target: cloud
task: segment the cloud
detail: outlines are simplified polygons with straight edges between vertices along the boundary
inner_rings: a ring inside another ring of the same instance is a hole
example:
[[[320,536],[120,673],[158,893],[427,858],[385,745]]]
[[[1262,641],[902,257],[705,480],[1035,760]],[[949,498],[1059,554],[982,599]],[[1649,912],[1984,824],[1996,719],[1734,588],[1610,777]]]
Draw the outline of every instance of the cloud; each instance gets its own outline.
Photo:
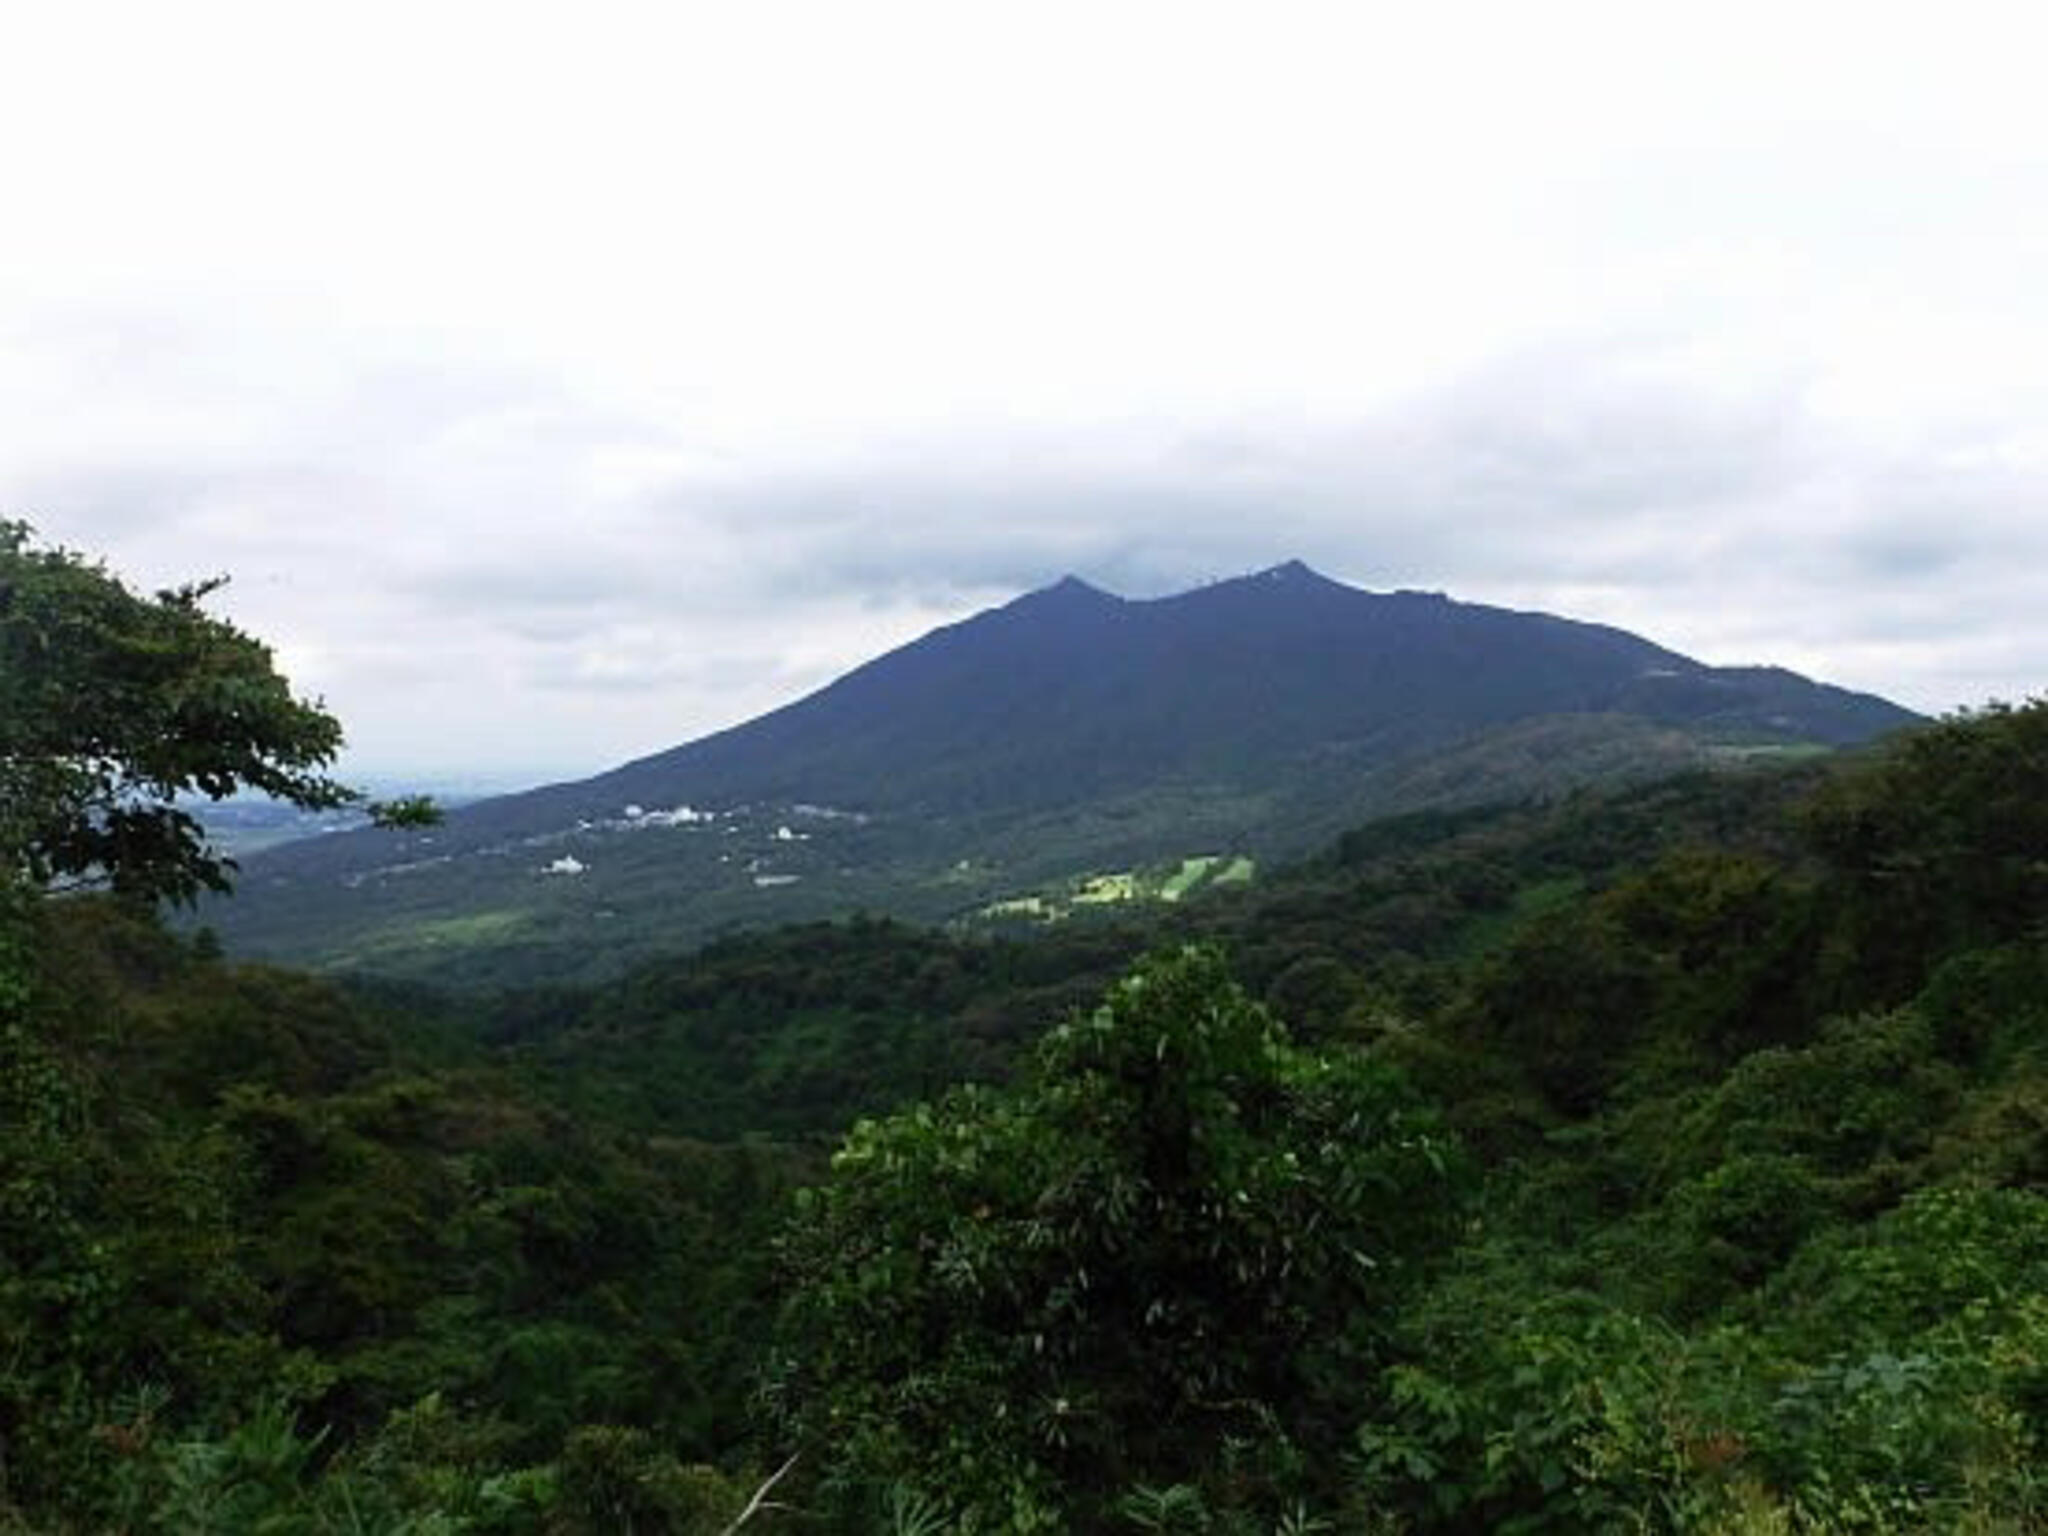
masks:
[[[985,452],[970,444],[874,460],[835,479],[756,485],[719,511],[724,526],[772,525],[762,569],[813,592],[871,590],[891,582],[939,591],[1020,589],[1069,569],[1138,596],[1258,567],[1293,553],[1366,586],[1415,585],[1608,619],[1722,660],[1787,660],[1938,709],[2023,682],[1964,659],[2011,654],[1998,635],[2048,636],[2028,589],[2048,550],[2044,463],[1999,449],[2021,423],[1995,420],[1872,446],[1811,405],[1811,378],[1791,369],[1761,382],[1699,373],[1667,338],[1599,335],[1503,356],[1479,371],[1347,423],[1131,424]],[[1922,637],[1918,653],[1876,643],[1905,631]]]
[[[2027,573],[2048,556],[2040,505],[2048,461],[2027,446],[2024,421],[1983,419],[1871,444],[1813,405],[1810,373],[1706,369],[1674,333],[1612,328],[1509,350],[1460,375],[1346,418],[1148,415],[1019,429],[960,424],[783,456],[722,452],[645,413],[579,398],[560,381],[459,358],[443,367],[397,366],[374,348],[331,362],[324,381],[247,435],[171,454],[145,429],[84,459],[16,459],[8,494],[47,507],[156,581],[237,567],[225,603],[346,715],[375,761],[513,758],[591,769],[766,709],[929,627],[1071,572],[1140,598],[1299,556],[1361,586],[1422,588],[1618,623],[1712,660],[1776,660],[1935,708],[2023,690],[2021,635],[2042,637]],[[220,372],[205,347],[157,335],[149,364],[171,389]]]
[[[1010,24],[917,4],[808,15],[805,50],[767,13],[642,11],[569,32],[484,9],[368,9],[314,51],[273,7],[146,23],[115,59],[94,24],[46,7],[21,50],[40,61],[0,103],[0,141],[19,238],[0,249],[0,506],[151,586],[228,570],[222,603],[344,716],[365,764],[591,770],[761,711],[916,633],[1070,572],[1140,597],[1298,557],[1360,585],[1422,587],[1618,623],[1710,660],[1775,660],[1934,708],[2038,689],[2048,633],[2033,574],[2048,565],[2048,306],[2037,279],[2048,236],[2047,112],[2022,38],[1989,15],[1934,31],[1853,8],[1729,5],[1687,28],[1622,5],[1415,8],[1379,19],[1367,50],[1348,11],[1284,8],[1253,23],[1187,10],[1049,4]]]
[[[896,589],[977,594],[1022,589],[1071,570],[1142,595],[1259,567],[1296,552],[1365,581],[1404,582],[1674,580],[1708,557],[1788,537],[1763,531],[1834,467],[1825,429],[1807,417],[1794,388],[1735,395],[1656,369],[1662,354],[1631,341],[1596,341],[1500,358],[1486,369],[1348,421],[1126,421],[987,441],[969,436],[881,446],[855,462],[717,487],[679,487],[664,495],[677,520],[712,547],[744,543],[752,580],[762,588],[815,596]]]

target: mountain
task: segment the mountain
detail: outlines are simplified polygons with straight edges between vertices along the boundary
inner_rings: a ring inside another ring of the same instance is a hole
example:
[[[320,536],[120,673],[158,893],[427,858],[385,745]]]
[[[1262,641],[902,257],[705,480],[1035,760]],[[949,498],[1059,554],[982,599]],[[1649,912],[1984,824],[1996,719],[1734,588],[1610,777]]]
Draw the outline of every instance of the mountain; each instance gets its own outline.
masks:
[[[1914,719],[1898,706],[1771,668],[1713,668],[1614,628],[1454,601],[1440,594],[1357,590],[1294,563],[1154,601],[1123,600],[1072,577],[891,651],[811,695],[745,724],[582,780],[475,803],[430,833],[348,832],[264,852],[246,861],[243,896],[207,915],[239,950],[472,980],[582,973],[732,927],[864,908],[938,919],[988,909],[1023,911],[1052,887],[1146,863],[1227,854],[1263,858],[1300,851],[1375,813],[1557,791],[1579,782],[1859,743]]]

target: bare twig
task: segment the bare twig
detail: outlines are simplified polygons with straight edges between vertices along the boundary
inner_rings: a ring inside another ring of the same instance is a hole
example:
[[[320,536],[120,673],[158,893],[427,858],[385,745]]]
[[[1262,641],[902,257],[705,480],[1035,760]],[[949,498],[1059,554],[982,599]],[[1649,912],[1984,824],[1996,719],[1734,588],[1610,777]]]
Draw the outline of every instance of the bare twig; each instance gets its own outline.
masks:
[[[779,1481],[793,1469],[801,1453],[793,1453],[783,1464],[758,1487],[737,1518],[721,1532],[719,1536],[732,1536],[756,1514],[764,1510],[786,1509],[788,1507],[767,1501],[767,1496]]]

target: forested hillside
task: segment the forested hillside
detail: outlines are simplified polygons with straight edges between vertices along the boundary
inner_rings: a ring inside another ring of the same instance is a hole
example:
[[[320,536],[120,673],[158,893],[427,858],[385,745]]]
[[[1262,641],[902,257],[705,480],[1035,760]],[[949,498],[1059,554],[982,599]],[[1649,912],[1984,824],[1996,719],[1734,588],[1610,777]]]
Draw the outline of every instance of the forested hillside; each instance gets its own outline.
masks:
[[[1370,824],[1261,888],[1014,937],[951,938],[873,919],[738,937],[605,985],[454,998],[231,964],[129,902],[10,893],[0,1068],[0,1525],[28,1531],[753,1531],[2027,1531],[2048,1519],[2048,866],[2048,704],[1948,720],[1847,760]]]
[[[1617,629],[1413,592],[1369,592],[1326,579],[1297,562],[1158,600],[1123,600],[1071,579],[937,630],[763,717],[578,781],[460,806],[434,829],[403,835],[360,830],[298,841],[251,856],[241,897],[205,913],[237,954],[485,988],[539,979],[610,980],[628,966],[736,929],[871,912],[935,923],[1050,905],[1093,879],[1109,890],[1144,882],[1147,867],[1301,859],[1368,817],[1563,793],[1583,784],[1646,780],[1691,768],[1809,755],[1869,740],[1917,718],[1894,704],[1765,667],[1712,667]]]

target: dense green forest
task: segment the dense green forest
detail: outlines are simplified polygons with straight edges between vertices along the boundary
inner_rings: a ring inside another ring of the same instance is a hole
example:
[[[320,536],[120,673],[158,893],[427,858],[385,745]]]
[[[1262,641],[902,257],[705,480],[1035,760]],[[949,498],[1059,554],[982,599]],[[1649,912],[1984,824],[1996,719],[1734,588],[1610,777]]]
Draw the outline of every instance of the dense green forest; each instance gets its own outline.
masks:
[[[28,1532],[899,1532],[2032,1531],[2048,1510],[2048,702],[1951,718],[1849,758],[1370,824],[1257,887],[1018,937],[957,936],[867,918],[735,937],[601,986],[455,995],[232,963],[209,936],[167,929],[141,889],[50,894],[52,830],[94,825],[93,788],[28,772],[64,746],[6,735],[8,860],[0,913],[0,1529]],[[131,856],[209,874],[174,822]]]

